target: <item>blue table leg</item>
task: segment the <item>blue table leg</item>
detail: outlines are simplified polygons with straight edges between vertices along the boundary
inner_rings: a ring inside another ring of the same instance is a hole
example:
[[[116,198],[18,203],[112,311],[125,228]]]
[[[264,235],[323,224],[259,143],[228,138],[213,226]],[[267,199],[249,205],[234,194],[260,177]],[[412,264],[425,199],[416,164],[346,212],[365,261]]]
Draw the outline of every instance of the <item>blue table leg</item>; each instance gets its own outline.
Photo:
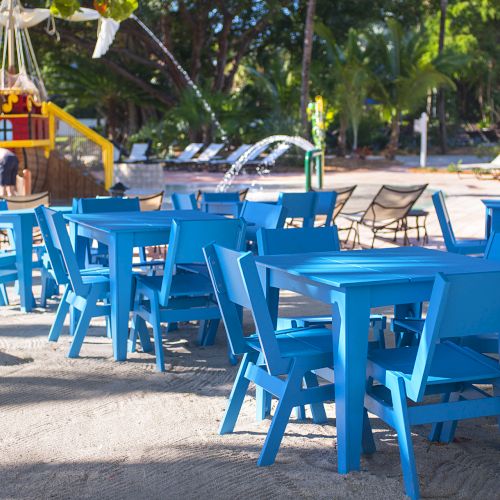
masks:
[[[353,288],[337,294],[332,299],[332,309],[333,317],[341,319],[333,324],[335,391],[338,462],[338,472],[342,474],[355,470],[359,471],[362,439],[364,401],[366,377],[366,365],[368,346],[368,341],[370,306],[368,290],[364,289],[360,290]]]
[[[131,300],[132,282],[133,237],[127,233],[115,233],[110,236],[109,249],[111,320],[111,327],[113,342],[114,358],[118,361],[125,361],[127,357],[128,326]]]
[[[24,312],[30,312],[35,304],[32,291],[33,243],[33,225],[29,219],[21,217],[17,217],[13,225],[14,236],[16,252],[16,264],[18,273],[19,291],[21,310]]]

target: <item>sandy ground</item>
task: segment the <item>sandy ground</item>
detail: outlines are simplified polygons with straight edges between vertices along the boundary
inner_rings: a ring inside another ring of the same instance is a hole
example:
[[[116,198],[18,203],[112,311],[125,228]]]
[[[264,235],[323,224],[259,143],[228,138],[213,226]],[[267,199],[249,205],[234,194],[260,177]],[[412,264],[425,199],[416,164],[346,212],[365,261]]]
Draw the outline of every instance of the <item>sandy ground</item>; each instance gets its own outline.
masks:
[[[376,419],[372,419],[378,451],[374,456],[362,459],[361,471],[342,476],[337,474],[335,406],[327,404],[329,420],[325,426],[291,420],[275,465],[260,469],[255,464],[270,421],[256,423],[253,391],[249,393],[234,434],[219,437],[217,429],[236,370],[227,361],[223,327],[219,331],[215,346],[201,348],[196,345],[196,326],[186,325],[165,337],[167,371],[163,374],[155,373],[153,356],[135,352],[126,363],[114,363],[110,341],[104,335],[104,322],[94,322],[79,359],[70,360],[65,357],[70,342],[66,334],[56,343],[48,344],[46,337],[54,316],[56,301],[51,301],[48,310],[37,309],[33,314],[22,314],[11,288],[12,305],[0,309],[0,499],[90,498],[119,499],[152,498],[184,499],[199,498],[362,498],[387,499],[404,498],[396,434]],[[426,438],[428,427],[415,427],[413,436],[423,498],[500,498],[500,435],[494,419],[465,421],[458,428],[456,441],[448,445],[433,445]],[[459,178],[449,174],[411,174],[403,172],[384,173],[367,171],[334,174],[337,185],[359,184],[360,206],[382,182],[403,183],[430,182],[432,189],[443,188],[450,196],[450,208],[459,236],[479,236],[484,229],[484,211],[479,199],[487,195],[500,195],[500,183]],[[282,306],[284,311],[318,313],[326,311],[324,306],[293,295],[285,295]],[[429,224],[432,243],[440,245],[435,222],[431,217]],[[294,180],[276,177],[268,182],[293,187]],[[189,182],[188,178],[178,178],[177,182]]]

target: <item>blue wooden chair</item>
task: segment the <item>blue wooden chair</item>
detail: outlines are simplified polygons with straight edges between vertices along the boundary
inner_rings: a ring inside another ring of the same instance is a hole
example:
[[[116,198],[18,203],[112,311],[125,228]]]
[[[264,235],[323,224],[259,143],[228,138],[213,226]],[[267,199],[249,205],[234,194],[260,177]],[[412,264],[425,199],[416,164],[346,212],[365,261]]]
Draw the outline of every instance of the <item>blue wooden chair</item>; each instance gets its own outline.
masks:
[[[230,215],[235,217],[239,216],[242,205],[242,197],[241,192],[201,192],[200,206],[202,210],[211,213],[216,213],[222,215]]]
[[[46,228],[50,237],[44,240],[52,242],[47,249],[52,248],[48,252],[50,259],[53,273],[57,283],[66,287],[54,321],[49,334],[49,341],[57,341],[60,335],[66,317],[71,307],[79,312],[79,317],[68,354],[70,358],[78,357],[84,338],[88,330],[90,322],[93,317],[106,316],[109,324],[110,307],[107,301],[109,293],[109,277],[104,274],[85,274],[80,271],[71,243],[62,214],[44,207],[39,207],[37,215],[41,221],[40,212],[44,216],[46,223]]]
[[[186,194],[188,193],[177,193],[173,192],[171,198],[173,209],[178,210],[199,210],[197,203],[195,193]]]
[[[263,228],[257,234],[259,255],[295,254],[300,253],[340,251],[340,244],[336,226],[321,228],[310,228],[280,229],[272,230]],[[279,317],[277,325],[278,329],[286,328],[307,327],[318,325],[323,326],[332,322],[332,316],[303,316],[287,318]],[[373,314],[370,319],[377,347],[384,347],[384,333],[386,326],[386,316]]]
[[[235,249],[241,249],[245,239],[245,223],[239,219],[195,220],[173,220],[163,276],[136,276],[136,292],[130,341],[134,345],[138,334],[147,335],[146,321],[153,327],[157,371],[164,371],[164,357],[162,341],[161,323],[177,323],[183,321],[200,321],[198,341],[202,345],[213,344],[220,318],[220,312],[215,299],[212,284],[209,277],[203,273],[178,270],[177,267],[204,263],[203,247],[214,241]]]
[[[410,429],[411,425],[434,424],[430,439],[449,443],[453,438],[456,422],[463,419],[500,415],[500,367],[498,362],[449,340],[491,333],[500,331],[500,294],[499,290],[500,272],[472,273],[446,276],[439,274],[436,278],[419,347],[408,347],[373,351],[369,353],[367,369],[368,382],[365,403],[366,409],[383,420],[397,431],[406,494],[413,499],[419,498],[419,487]],[[494,398],[478,387],[477,384],[493,384]],[[442,395],[441,402],[424,402],[425,395]]]
[[[270,229],[262,229],[258,232],[258,243],[259,255],[270,255],[340,251],[340,245],[336,226],[319,228],[299,228],[268,230]],[[332,322],[332,315],[307,316],[277,317],[277,329],[324,327]],[[376,314],[371,314],[370,319],[374,340],[370,342],[370,348],[376,347],[381,348],[385,347],[384,336],[387,320],[385,316]],[[261,394],[258,390],[257,395],[257,419],[260,420],[266,417],[270,411],[271,401],[269,395]],[[305,417],[304,407],[298,407],[297,412],[299,420]],[[329,378],[333,378],[330,373]],[[279,300],[279,296],[275,300]]]
[[[6,284],[16,281],[18,278],[16,266],[16,257],[15,252],[7,251],[1,251],[0,254],[0,306],[6,305],[10,304],[9,303],[6,287]]]
[[[337,191],[315,191],[314,211],[313,216],[304,222],[304,226],[309,227],[313,227],[317,226],[321,227],[325,226],[326,227],[331,226],[333,222],[333,217],[336,205],[337,195]],[[319,215],[321,219],[317,224],[316,219]]]
[[[257,233],[260,228],[271,229],[277,229],[283,227],[285,220],[284,206],[258,202],[245,201],[241,211],[240,216],[245,222],[247,226],[246,232],[247,232],[246,236],[248,243],[248,249],[254,249],[257,242]]]
[[[447,251],[464,255],[483,254],[487,244],[487,240],[479,239],[463,239],[457,240],[455,236],[448,211],[445,202],[444,196],[442,191],[438,191],[432,195],[432,198]]]
[[[425,321],[422,319],[404,318],[402,319],[394,319],[392,323],[392,328],[396,335],[396,347],[402,347],[405,345],[418,345]],[[500,348],[498,334],[487,334],[483,335],[471,336],[464,339],[460,339],[460,344],[465,345],[482,353],[498,353]],[[496,232],[492,232],[488,241],[484,255],[484,258],[488,260],[500,260],[500,233]]]
[[[318,386],[313,370],[332,367],[332,334],[330,330],[321,328],[298,328],[275,332],[252,252],[242,253],[211,244],[204,249],[206,259],[222,315],[231,349],[235,356],[243,356],[229,399],[227,408],[219,429],[219,434],[225,434],[233,431],[250,382],[254,383],[265,392],[273,394],[279,401],[258,461],[260,466],[273,464],[293,408],[309,404],[319,406],[318,411],[326,418],[322,403],[334,399],[334,385],[330,383]],[[256,334],[244,337],[241,319],[241,307],[251,310],[256,329]],[[307,386],[302,386],[305,378]]]
[[[315,202],[315,193],[313,192],[289,193],[281,192],[278,199],[277,204],[283,206],[285,210],[285,214],[289,225],[296,225],[299,218],[302,222],[302,226],[307,226],[310,220],[314,218]]]

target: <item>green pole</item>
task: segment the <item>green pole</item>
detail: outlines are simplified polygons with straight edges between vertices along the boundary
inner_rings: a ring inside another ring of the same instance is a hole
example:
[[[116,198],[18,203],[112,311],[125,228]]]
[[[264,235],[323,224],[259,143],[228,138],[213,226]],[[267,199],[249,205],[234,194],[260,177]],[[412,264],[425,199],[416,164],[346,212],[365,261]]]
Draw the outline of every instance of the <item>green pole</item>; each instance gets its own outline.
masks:
[[[317,188],[322,190],[323,186],[323,168],[322,161],[323,155],[321,151],[320,150],[315,153],[315,154],[316,176],[317,174]]]
[[[312,151],[307,151],[305,155],[304,165],[305,177],[305,191],[308,192],[311,190],[311,167]]]

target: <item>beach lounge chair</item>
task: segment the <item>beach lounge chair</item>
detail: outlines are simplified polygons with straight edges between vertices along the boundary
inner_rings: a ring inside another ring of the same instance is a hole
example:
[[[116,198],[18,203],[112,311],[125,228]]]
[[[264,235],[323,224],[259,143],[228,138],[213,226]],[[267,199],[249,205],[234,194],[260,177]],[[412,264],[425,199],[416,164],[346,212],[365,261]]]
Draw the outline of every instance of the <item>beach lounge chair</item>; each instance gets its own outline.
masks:
[[[410,186],[397,186],[383,185],[373,199],[367,209],[363,212],[359,212],[350,214],[344,213],[342,216],[351,222],[346,240],[348,242],[351,231],[354,232],[353,248],[357,242],[360,246],[360,239],[359,230],[360,226],[364,226],[370,229],[373,235],[371,246],[373,248],[375,240],[379,233],[388,232],[393,232],[395,242],[398,232],[402,231],[404,235],[404,244],[409,244],[406,225],[406,217],[415,203],[425,190],[428,184],[424,185]]]
[[[137,143],[133,144],[129,157],[121,161],[124,163],[132,163],[147,162],[148,160],[149,152],[151,144],[149,141],[145,143]]]
[[[190,143],[176,158],[164,160],[168,163],[186,163],[192,161],[193,157],[203,148],[203,143]]]
[[[193,159],[188,162],[192,163],[207,163],[216,156],[219,152],[225,145],[222,143],[211,143],[206,149],[202,151],[198,157]]]
[[[247,162],[248,165],[256,165],[259,170],[266,167],[272,167],[280,157],[284,155],[291,147],[291,145],[286,143],[280,143],[276,148],[272,150],[269,154],[262,159],[258,159]]]
[[[139,200],[140,210],[143,211],[154,211],[161,210],[164,195],[164,191],[154,194],[146,195],[138,195]]]
[[[228,156],[226,158],[220,159],[215,158],[210,160],[210,165],[221,165],[226,164],[231,165],[237,161],[242,155],[253,146],[248,144],[243,144],[235,150]]]

